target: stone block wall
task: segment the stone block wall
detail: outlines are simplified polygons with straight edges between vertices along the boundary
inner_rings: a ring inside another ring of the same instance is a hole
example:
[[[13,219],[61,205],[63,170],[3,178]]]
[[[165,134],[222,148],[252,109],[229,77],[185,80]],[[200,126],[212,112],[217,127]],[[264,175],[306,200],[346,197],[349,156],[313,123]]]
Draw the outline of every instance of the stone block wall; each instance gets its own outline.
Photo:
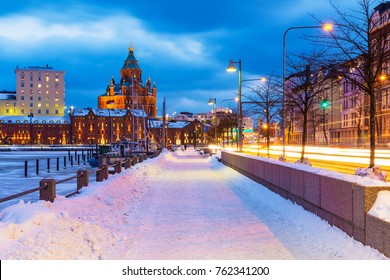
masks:
[[[351,181],[344,180],[300,169],[290,163],[286,163],[275,160],[270,160],[234,152],[228,152],[222,151],[222,162],[284,197],[291,200],[342,230],[355,239],[378,250],[390,258],[390,224],[377,218],[367,214],[375,202],[378,192],[382,190],[390,190],[390,186],[381,185],[381,181],[377,186],[363,186]]]

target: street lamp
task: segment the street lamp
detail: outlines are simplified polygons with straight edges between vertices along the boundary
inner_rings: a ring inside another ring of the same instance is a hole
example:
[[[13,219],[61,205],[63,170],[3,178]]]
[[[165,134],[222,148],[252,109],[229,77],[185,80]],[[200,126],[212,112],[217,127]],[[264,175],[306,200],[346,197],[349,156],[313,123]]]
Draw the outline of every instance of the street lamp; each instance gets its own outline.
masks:
[[[108,105],[107,108],[110,121],[110,144],[112,144],[112,122],[111,113],[110,115],[111,108],[108,108],[111,106],[108,106],[116,103],[112,100],[110,100],[106,102],[106,105]]]
[[[316,26],[305,26],[291,27],[285,30],[283,38],[283,93],[282,110],[283,114],[282,127],[282,143],[283,147],[282,156],[283,160],[285,160],[285,100],[286,90],[285,86],[286,74],[286,39],[287,33],[291,30],[302,29],[306,29],[319,28],[324,30],[328,32],[331,32],[333,28],[333,24],[329,23],[324,24]]]
[[[217,109],[216,105],[217,103],[216,98],[209,98],[208,106],[209,105],[214,105],[214,110],[213,108],[214,114],[213,118],[214,120],[214,124],[213,122],[214,128],[214,141],[216,146],[217,144]]]
[[[237,70],[234,64],[238,64],[239,67],[238,72],[238,112],[239,116],[238,121],[238,151],[242,153],[242,118],[243,120],[242,111],[242,98],[241,94],[242,86],[242,66],[241,59],[239,59],[236,63],[235,61],[231,59],[228,66],[226,70],[229,72],[233,72],[237,71]]]

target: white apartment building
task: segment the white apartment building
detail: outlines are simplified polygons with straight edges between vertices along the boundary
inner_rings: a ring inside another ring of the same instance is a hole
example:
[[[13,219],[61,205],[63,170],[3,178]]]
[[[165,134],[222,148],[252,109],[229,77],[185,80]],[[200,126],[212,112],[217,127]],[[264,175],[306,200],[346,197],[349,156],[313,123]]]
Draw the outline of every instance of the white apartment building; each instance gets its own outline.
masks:
[[[16,67],[15,71],[16,77],[16,106],[14,112],[9,115],[21,115],[23,116],[32,114],[35,116],[64,116],[65,106],[65,84],[64,79],[65,71],[60,70],[56,70],[46,65],[45,67],[35,66],[29,66],[26,68],[20,68]]]

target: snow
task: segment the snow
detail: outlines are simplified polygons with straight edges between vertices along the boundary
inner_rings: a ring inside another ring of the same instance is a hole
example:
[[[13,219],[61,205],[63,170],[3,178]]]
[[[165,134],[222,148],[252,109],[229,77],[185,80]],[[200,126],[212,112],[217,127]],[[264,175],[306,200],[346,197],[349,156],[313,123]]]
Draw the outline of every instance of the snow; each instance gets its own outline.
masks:
[[[53,203],[41,201],[31,203],[21,201],[0,211],[0,259],[40,259],[71,259],[152,260],[181,259],[185,260],[204,259],[225,260],[229,259],[304,260],[370,260],[387,259],[382,253],[353,239],[337,228],[330,225],[316,216],[219,162],[215,157],[200,155],[193,150],[171,152],[164,151],[159,157],[150,159],[110,177],[104,182],[91,182],[89,186],[82,189],[80,195],[70,198],[58,196]],[[382,191],[377,206],[389,205],[390,199],[386,193]]]
[[[390,191],[380,191],[376,200],[376,201],[368,213],[373,216],[390,223]]]

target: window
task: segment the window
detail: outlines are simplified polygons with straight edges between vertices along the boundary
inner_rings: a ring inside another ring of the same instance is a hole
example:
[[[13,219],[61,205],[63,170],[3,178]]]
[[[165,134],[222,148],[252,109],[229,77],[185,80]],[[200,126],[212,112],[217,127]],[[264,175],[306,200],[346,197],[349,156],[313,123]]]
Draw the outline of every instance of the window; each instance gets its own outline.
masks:
[[[22,80],[21,85],[21,87],[24,87],[24,82]]]
[[[40,83],[38,83],[37,87],[40,88],[42,87],[42,84]]]
[[[21,96],[21,100],[24,100],[24,96]]]
[[[33,103],[30,103],[30,107],[33,107]]]
[[[59,111],[57,110],[55,110],[55,114],[58,115],[59,113]]]
[[[9,109],[7,107],[6,112],[7,113],[9,113]]]
[[[34,87],[33,86],[33,83],[30,83],[30,88]]]
[[[24,94],[26,92],[23,90],[21,90],[21,94]]]
[[[46,110],[46,114],[49,114],[49,110]]]
[[[41,109],[38,109],[38,114],[41,114]]]
[[[47,102],[46,104],[46,108],[49,108],[49,104]]]
[[[33,75],[31,73],[30,78],[30,82],[34,81],[33,80]]]
[[[21,113],[24,114],[25,113],[23,108],[22,110],[21,108]]]
[[[9,106],[9,102],[6,102],[6,106],[8,107]]]
[[[24,107],[25,105],[24,101],[23,103],[22,101],[21,106]]]
[[[60,106],[57,104],[55,104],[55,108],[58,108]]]
[[[38,101],[41,101],[41,96],[38,96]]]
[[[46,75],[46,79],[45,77],[46,82],[49,82],[49,77],[47,73]]]
[[[35,92],[32,90],[30,90],[30,94],[33,94]]]
[[[42,104],[40,102],[39,104],[38,102],[37,107],[40,108]]]
[[[30,96],[30,101],[33,101],[33,96]]]

